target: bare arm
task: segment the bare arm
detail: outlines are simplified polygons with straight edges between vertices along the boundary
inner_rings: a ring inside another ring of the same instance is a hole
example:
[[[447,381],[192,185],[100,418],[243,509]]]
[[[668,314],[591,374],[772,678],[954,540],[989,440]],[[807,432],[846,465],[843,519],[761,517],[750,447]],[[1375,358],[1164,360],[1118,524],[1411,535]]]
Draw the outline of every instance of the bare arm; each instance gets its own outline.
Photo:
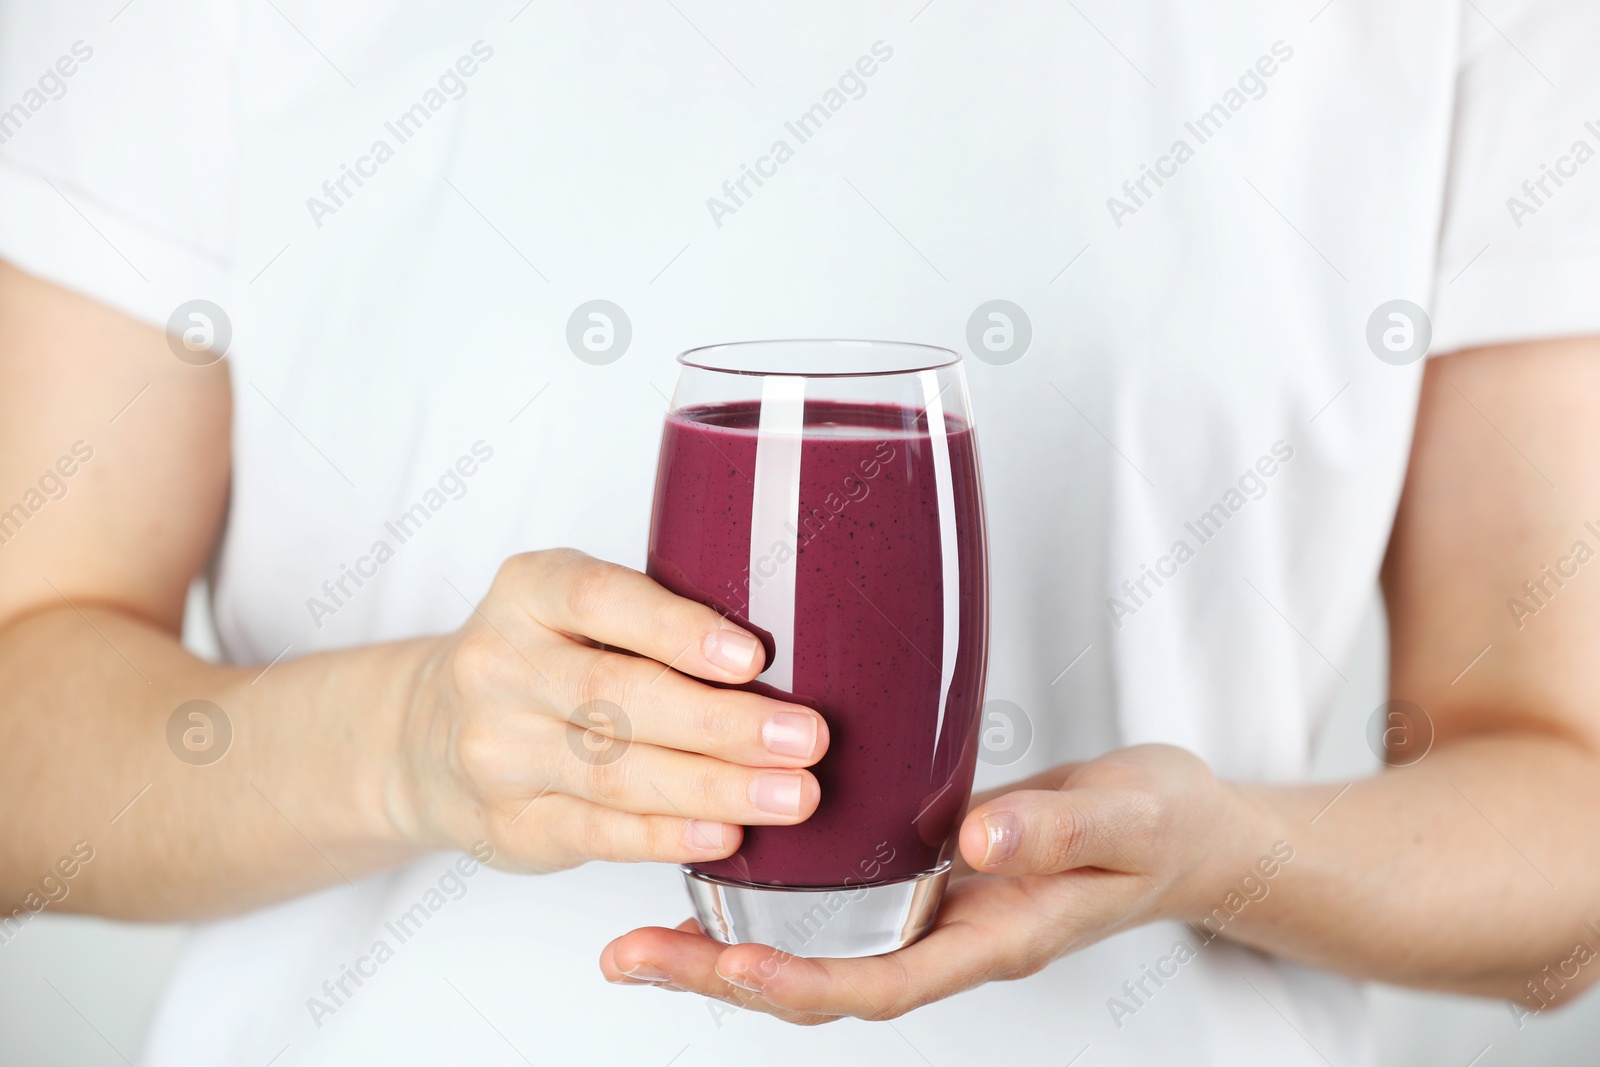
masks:
[[[434,848],[492,850],[497,866],[548,871],[594,858],[682,862],[726,856],[739,846],[741,825],[797,822],[814,810],[819,790],[807,767],[827,748],[827,727],[812,710],[695,681],[744,681],[760,670],[757,642],[704,607],[669,595],[642,575],[562,549],[513,557],[472,619],[454,634],[287,660],[267,671],[205,664],[178,643],[185,591],[211,553],[229,490],[230,381],[224,364],[199,369],[176,360],[159,332],[0,263],[0,509],[23,506],[0,530],[0,810],[16,813],[0,836],[0,917],[12,913],[84,841],[94,858],[75,867],[62,907],[127,918],[190,918],[245,909],[360,876]],[[206,766],[185,763],[167,746],[168,717],[188,700],[210,700],[226,712],[235,734],[226,756]],[[632,720],[632,744],[614,761],[585,761],[568,741],[569,715],[588,700],[610,700]],[[629,657],[593,647],[594,641],[640,653]]]
[[[254,671],[212,666],[186,653],[178,643],[185,591],[213,549],[229,490],[231,398],[226,364],[195,368],[175,358],[161,333],[0,264],[0,507],[10,508],[0,538],[0,807],[29,814],[0,834],[0,899],[8,913],[82,840],[95,855],[72,879],[65,907],[128,917],[181,917],[257,904],[353,877],[404,856],[403,847],[386,847],[383,812],[374,808],[377,754],[392,750],[398,686],[416,652],[403,646],[344,656],[336,672],[308,663],[282,664],[253,687]],[[167,719],[180,704],[197,698],[216,702],[231,718],[236,735],[227,756],[211,766],[186,765],[166,747]],[[341,724],[318,719],[323,708],[340,698],[380,713]],[[313,791],[290,779],[303,774],[320,785]]]
[[[1600,840],[1590,831],[1600,796],[1600,564],[1577,562],[1600,551],[1600,340],[1584,339],[1481,350],[1435,359],[1428,368],[1407,482],[1383,575],[1391,632],[1391,695],[1422,707],[1433,727],[1433,748],[1421,761],[1360,781],[1311,824],[1336,791],[1325,787],[1257,788],[1249,792],[1282,814],[1282,835],[1296,847],[1295,860],[1284,867],[1275,905],[1244,916],[1234,936],[1269,950],[1360,976],[1526,1001],[1528,980],[1541,983],[1583,943],[1600,953],[1600,935],[1585,924],[1600,921]],[[1566,966],[1577,976],[1550,983],[1544,998],[1564,1000],[1600,977],[1600,968]]]

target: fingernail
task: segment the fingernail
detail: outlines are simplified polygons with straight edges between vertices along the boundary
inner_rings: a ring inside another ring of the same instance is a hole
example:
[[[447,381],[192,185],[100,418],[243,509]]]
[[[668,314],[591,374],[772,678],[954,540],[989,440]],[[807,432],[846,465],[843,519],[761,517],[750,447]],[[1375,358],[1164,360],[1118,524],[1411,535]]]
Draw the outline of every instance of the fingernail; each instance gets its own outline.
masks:
[[[764,989],[764,982],[757,977],[745,974],[727,975],[718,970],[718,975],[726,982],[737,987],[753,993],[762,993]]]
[[[703,643],[703,652],[709,662],[737,674],[748,673],[761,649],[760,643],[752,636],[738,630],[717,630],[708,634]]]
[[[787,711],[775,713],[763,726],[761,733],[763,743],[769,752],[777,755],[802,758],[811,756],[815,749],[818,737],[818,727],[816,717],[812,715]]]
[[[1008,812],[997,812],[984,816],[983,821],[987,835],[987,847],[983,862],[983,866],[992,866],[1010,859],[1015,853],[1020,843],[1021,825],[1015,814]]]
[[[645,982],[658,983],[669,981],[671,975],[662,969],[646,963],[641,963],[631,969],[622,972],[626,977]]]
[[[750,802],[759,810],[771,814],[791,816],[799,814],[801,806],[802,786],[801,776],[797,773],[770,772],[759,774],[753,779],[749,789]]]
[[[684,842],[691,848],[703,851],[721,851],[725,846],[726,825],[720,822],[691,819],[685,821],[683,832]]]

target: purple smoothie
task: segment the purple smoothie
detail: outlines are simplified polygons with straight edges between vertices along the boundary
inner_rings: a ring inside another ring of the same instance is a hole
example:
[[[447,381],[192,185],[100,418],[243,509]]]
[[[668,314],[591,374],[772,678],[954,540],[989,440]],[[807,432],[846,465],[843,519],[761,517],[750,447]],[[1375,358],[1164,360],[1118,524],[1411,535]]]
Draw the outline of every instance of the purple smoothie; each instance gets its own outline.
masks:
[[[954,853],[953,835],[968,801],[975,764],[986,655],[987,571],[975,444],[967,423],[945,416],[959,575],[959,639],[944,649],[944,566],[934,448],[925,413],[899,406],[809,401],[805,407],[800,473],[800,506],[789,538],[796,555],[793,692],[780,692],[759,681],[741,687],[805,704],[819,710],[829,723],[831,749],[813,770],[821,785],[821,806],[799,826],[750,826],[735,856],[693,868],[716,877],[757,884],[826,887],[883,882],[932,870]],[[647,572],[669,590],[711,606],[772,644],[771,635],[749,621],[752,508],[760,405],[744,402],[682,409],[668,417],[663,437]],[[941,691],[946,673],[950,676],[941,723]]]

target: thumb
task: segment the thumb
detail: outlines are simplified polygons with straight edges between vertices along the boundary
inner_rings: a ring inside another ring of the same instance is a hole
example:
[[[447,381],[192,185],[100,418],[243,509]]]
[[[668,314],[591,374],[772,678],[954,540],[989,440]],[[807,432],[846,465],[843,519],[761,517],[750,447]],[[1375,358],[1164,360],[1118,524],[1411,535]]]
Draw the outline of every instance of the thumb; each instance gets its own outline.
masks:
[[[963,823],[959,839],[962,856],[975,871],[1008,875],[1049,874],[1087,866],[1134,873],[1136,869],[1118,845],[1115,837],[1128,831],[1134,819],[1134,805],[1126,792],[1087,788],[1070,790],[1050,789],[1019,790],[996,797],[971,810]]]

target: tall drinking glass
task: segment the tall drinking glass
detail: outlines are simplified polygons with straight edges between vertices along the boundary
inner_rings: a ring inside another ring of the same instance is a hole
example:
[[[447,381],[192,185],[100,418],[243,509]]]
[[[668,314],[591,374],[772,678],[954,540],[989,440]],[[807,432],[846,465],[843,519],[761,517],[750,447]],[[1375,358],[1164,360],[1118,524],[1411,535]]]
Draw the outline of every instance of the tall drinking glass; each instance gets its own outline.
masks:
[[[942,348],[874,341],[796,340],[722,345],[686,351],[661,442],[647,573],[678,595],[705,603],[761,638],[768,653],[764,672],[742,688],[809,705],[828,721],[831,748],[813,770],[821,784],[821,805],[802,825],[746,827],[741,848],[728,859],[683,867],[696,916],[711,936],[727,943],[763,942],[802,956],[853,957],[885,953],[915,941],[932,924],[948,875],[974,772],[987,650],[987,567],[983,506],[974,433],[960,356]]]

